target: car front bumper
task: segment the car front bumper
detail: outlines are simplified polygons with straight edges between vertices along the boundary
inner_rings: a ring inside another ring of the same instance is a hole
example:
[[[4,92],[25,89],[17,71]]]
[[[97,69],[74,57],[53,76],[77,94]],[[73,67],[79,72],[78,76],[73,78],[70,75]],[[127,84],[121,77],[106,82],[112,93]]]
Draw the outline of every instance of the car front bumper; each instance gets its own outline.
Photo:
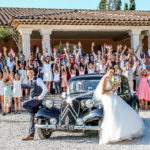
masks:
[[[87,130],[96,131],[100,130],[100,127],[98,126],[80,126],[74,125],[76,126],[71,125],[67,126],[63,125],[53,125],[45,124],[46,125],[41,124],[43,125],[37,124],[34,126],[37,128],[45,129],[60,130]]]

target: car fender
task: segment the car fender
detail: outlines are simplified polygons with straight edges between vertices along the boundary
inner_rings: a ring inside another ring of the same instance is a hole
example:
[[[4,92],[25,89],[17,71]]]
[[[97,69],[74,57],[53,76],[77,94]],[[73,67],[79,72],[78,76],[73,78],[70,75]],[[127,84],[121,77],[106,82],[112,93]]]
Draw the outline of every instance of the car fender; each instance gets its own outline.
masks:
[[[88,122],[95,120],[98,120],[103,117],[103,108],[98,109],[100,108],[98,108],[94,108],[96,109],[92,110],[89,112],[83,115],[83,120],[85,123]]]
[[[50,109],[43,108],[39,109],[40,110],[36,113],[35,117],[36,115],[36,118],[42,118],[49,119],[54,118],[58,121],[59,121],[60,111],[58,108],[54,107],[53,107]]]

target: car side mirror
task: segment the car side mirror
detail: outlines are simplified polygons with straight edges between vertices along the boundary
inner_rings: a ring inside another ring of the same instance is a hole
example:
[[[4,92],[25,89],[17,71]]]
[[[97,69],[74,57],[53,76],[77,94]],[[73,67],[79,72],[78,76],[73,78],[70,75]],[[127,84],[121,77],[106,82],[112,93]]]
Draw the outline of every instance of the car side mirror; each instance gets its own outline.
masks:
[[[61,96],[64,100],[67,96],[67,93],[65,92],[64,91],[61,95]]]

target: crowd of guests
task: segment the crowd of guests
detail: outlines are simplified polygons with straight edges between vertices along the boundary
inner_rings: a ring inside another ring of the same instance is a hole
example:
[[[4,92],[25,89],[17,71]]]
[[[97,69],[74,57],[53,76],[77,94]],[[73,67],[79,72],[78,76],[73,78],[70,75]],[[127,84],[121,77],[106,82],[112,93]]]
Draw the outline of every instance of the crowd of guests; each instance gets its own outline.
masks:
[[[0,55],[0,99],[3,116],[9,112],[13,101],[14,103],[15,113],[20,113],[20,105],[21,97],[27,98],[29,90],[28,85],[27,68],[33,68],[36,76],[42,79],[45,83],[48,89],[48,95],[53,93],[52,90],[56,94],[66,90],[69,79],[79,75],[92,74],[96,73],[101,74],[105,74],[110,67],[114,67],[116,73],[121,75],[122,74],[126,76],[128,80],[129,84],[131,90],[135,90],[140,101],[142,109],[147,109],[148,101],[150,101],[150,85],[149,81],[150,65],[150,53],[141,53],[140,57],[136,53],[141,46],[138,46],[136,50],[123,45],[119,44],[115,50],[111,45],[106,44],[99,46],[99,49],[95,49],[95,44],[93,41],[91,45],[91,50],[88,54],[82,51],[82,45],[80,41],[78,44],[73,46],[73,49],[70,48],[69,42],[67,42],[62,52],[59,48],[54,48],[50,55],[47,48],[42,54],[39,48],[40,47],[36,47],[36,53],[30,53],[26,60],[23,54],[19,55],[15,53],[13,49],[8,50],[6,47],[3,47],[3,51]]]

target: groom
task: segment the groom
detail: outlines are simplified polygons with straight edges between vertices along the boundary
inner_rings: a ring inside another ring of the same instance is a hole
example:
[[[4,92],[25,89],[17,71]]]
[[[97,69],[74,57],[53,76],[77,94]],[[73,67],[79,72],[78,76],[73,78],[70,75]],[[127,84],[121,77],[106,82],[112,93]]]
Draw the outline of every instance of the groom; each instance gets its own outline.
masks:
[[[25,138],[21,140],[33,140],[34,138],[35,131],[34,124],[34,118],[35,114],[37,111],[42,102],[42,100],[47,93],[48,90],[46,86],[42,80],[40,78],[34,77],[34,70],[32,69],[28,69],[27,71],[27,75],[29,79],[29,86],[28,84],[30,91],[30,100],[24,102],[23,104],[23,108],[27,110],[30,114],[30,125],[29,136],[28,136]]]

